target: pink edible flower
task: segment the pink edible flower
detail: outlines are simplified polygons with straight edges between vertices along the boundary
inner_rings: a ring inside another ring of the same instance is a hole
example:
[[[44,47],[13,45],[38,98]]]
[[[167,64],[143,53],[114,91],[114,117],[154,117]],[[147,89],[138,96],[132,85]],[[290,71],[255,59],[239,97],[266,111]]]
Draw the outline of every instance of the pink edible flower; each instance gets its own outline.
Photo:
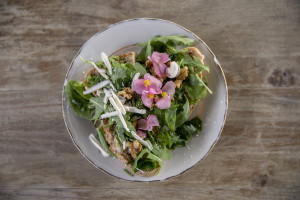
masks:
[[[148,136],[147,135],[144,131],[140,130],[137,130],[137,135],[141,137],[143,139],[144,139]]]
[[[162,90],[161,92],[162,83],[156,78],[148,73],[147,73],[144,75],[144,79],[138,79],[133,82],[133,86],[132,87],[133,91],[137,92],[137,93],[142,95],[142,101],[144,105],[150,108],[153,104],[155,96],[155,94],[161,94]]]
[[[162,94],[161,92],[162,97],[157,101],[156,106],[160,109],[165,109],[169,108],[171,104],[171,100],[173,97],[175,92],[175,88],[176,86],[173,81],[168,81],[164,86],[162,89]]]
[[[155,73],[161,78],[166,75],[166,69],[167,67],[165,63],[168,61],[169,61],[169,55],[165,53],[153,52],[151,56],[152,57],[148,56],[148,58],[151,62],[152,61]]]
[[[154,115],[149,115],[146,120],[144,119],[140,119],[138,122],[138,129],[146,130],[148,131],[152,131],[152,128],[155,126],[159,126],[159,122],[156,116]]]

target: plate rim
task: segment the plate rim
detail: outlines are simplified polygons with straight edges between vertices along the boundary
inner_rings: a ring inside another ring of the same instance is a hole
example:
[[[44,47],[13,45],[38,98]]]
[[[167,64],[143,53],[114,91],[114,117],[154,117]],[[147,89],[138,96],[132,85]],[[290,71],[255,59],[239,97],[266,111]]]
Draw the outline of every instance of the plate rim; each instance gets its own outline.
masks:
[[[148,20],[161,21],[173,24],[188,32],[196,37],[199,41],[199,42],[203,43],[208,50],[212,55],[214,59],[215,64],[218,66],[221,72],[224,81],[226,93],[226,100],[225,104],[226,104],[223,123],[220,130],[218,134],[218,136],[210,147],[207,153],[196,163],[185,170],[175,175],[167,177],[167,178],[159,180],[160,179],[154,180],[131,180],[120,177],[110,173],[106,171],[100,167],[95,164],[91,159],[86,156],[76,142],[73,136],[71,131],[68,126],[66,120],[66,115],[64,111],[64,106],[65,84],[63,85],[62,94],[62,110],[64,122],[67,130],[70,136],[73,143],[84,158],[90,162],[94,167],[103,172],[113,177],[127,181],[132,182],[151,182],[162,181],[180,176],[184,174],[192,168],[196,167],[200,162],[210,154],[220,137],[222,133],[225,123],[227,117],[228,107],[228,88],[226,78],[223,70],[215,55],[205,42],[199,37],[194,33],[188,29],[174,22],[162,19],[156,18],[131,18],[133,19],[128,19],[112,24],[101,30],[96,33],[85,42],[78,51],[73,58],[70,64],[64,79],[65,83],[75,60],[86,45],[88,41],[95,37],[101,33],[111,28],[120,24],[132,21],[141,20]],[[122,49],[127,47],[125,46],[118,50],[115,51],[118,51]]]

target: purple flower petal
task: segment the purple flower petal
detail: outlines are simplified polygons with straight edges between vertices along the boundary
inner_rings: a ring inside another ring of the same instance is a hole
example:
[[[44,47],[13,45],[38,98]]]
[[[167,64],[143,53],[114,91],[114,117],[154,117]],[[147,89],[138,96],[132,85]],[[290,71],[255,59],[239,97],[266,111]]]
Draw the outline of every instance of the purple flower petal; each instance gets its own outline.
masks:
[[[155,105],[160,109],[165,109],[169,108],[171,104],[171,100],[170,96],[168,96],[160,98],[156,104]]]
[[[140,130],[137,130],[137,135],[141,137],[143,139],[144,139],[148,136],[147,135],[144,131]]]
[[[138,119],[138,124],[137,128],[140,129],[145,130],[149,130],[150,127],[149,126],[148,122],[144,119],[140,119],[139,121]]]
[[[150,84],[150,88],[153,88],[155,92],[156,91],[159,91],[162,86],[162,84],[158,79],[153,76],[152,76],[148,73],[147,72],[144,76],[144,80],[149,80],[151,85]]]
[[[163,92],[166,92],[169,97],[170,95],[171,100],[173,98],[175,91],[176,86],[174,82],[172,81],[168,81],[164,86],[162,89]]]
[[[155,126],[159,126],[159,122],[157,118],[157,116],[153,115],[149,115],[147,118],[147,122],[150,128],[149,131],[152,131],[152,127]]]
[[[153,52],[153,53],[151,57],[152,61],[153,61],[160,64],[162,63],[166,63],[169,59],[169,55],[165,53]]]
[[[138,94],[142,94],[142,91],[146,89],[145,85],[144,84],[144,79],[138,79],[133,82],[132,90],[138,93]]]
[[[161,63],[167,63],[165,62],[169,61],[169,55],[166,53],[161,53],[160,56],[161,57],[160,60]]]
[[[142,97],[141,98],[144,105],[150,108],[151,108],[152,104],[153,104],[154,98],[155,95],[148,92],[144,90],[142,93]],[[151,98],[151,95],[153,95],[153,98]]]
[[[166,71],[167,67],[167,65],[162,63],[161,65],[160,63],[160,69],[161,77],[166,76],[167,75]]]
[[[159,88],[156,89],[151,87],[150,86],[149,91],[150,93],[155,94],[161,94],[162,92],[163,91]]]
[[[162,76],[159,64],[155,62],[153,62],[154,73],[155,72],[159,77],[163,77]]]

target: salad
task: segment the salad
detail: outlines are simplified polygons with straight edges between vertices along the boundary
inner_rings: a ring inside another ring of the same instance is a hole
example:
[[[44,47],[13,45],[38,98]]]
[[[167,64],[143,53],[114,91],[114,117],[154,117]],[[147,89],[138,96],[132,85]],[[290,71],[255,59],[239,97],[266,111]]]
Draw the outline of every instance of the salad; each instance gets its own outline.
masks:
[[[113,55],[109,57],[104,53],[100,53],[102,60],[97,62],[88,61],[81,57],[83,61],[91,66],[91,70],[87,73],[82,81],[69,80],[65,89],[69,106],[77,116],[93,121],[98,135],[90,134],[89,138],[91,142],[105,157],[109,156],[116,157],[125,165],[124,171],[131,175],[149,177],[158,174],[162,164],[162,160],[169,160],[172,156],[170,151],[186,145],[188,140],[202,129],[202,120],[197,117],[189,120],[191,114],[195,107],[208,93],[213,93],[207,86],[207,81],[202,72],[209,72],[209,67],[204,64],[204,57],[197,48],[193,47],[194,40],[181,35],[157,36],[142,44],[137,44],[143,47],[138,54],[131,52],[120,55]]]

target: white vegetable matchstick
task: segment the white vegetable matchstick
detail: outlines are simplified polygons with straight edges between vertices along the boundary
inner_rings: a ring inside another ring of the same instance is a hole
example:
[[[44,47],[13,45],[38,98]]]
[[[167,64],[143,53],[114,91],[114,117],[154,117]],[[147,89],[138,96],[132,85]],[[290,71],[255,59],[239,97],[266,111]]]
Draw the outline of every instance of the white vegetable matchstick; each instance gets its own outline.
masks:
[[[111,156],[110,155],[110,154],[104,150],[100,143],[95,137],[93,134],[90,134],[89,137],[90,140],[95,147],[99,150],[100,150],[101,154],[105,157]]]
[[[121,101],[112,89],[110,89],[110,91],[112,95],[113,98],[119,107],[121,111],[121,112],[124,116],[126,113],[126,111]]]
[[[103,81],[97,84],[92,87],[87,89],[87,90],[83,92],[84,95],[89,94],[104,87],[110,83],[110,81],[108,80],[104,80],[106,81]]]
[[[99,74],[105,78],[105,79],[109,79],[109,77],[105,74],[105,70],[101,69],[98,68],[94,62],[91,62],[91,63],[94,67],[99,73]]]
[[[153,149],[152,145],[150,141],[146,141],[144,140],[133,131],[131,131],[131,133],[135,139],[136,139],[141,143],[146,146],[151,150]]]
[[[109,72],[110,76],[112,73],[112,68],[107,55],[103,52],[102,51],[101,56],[102,60],[107,68]]]
[[[103,119],[108,118],[113,116],[117,116],[118,114],[118,112],[116,111],[112,112],[111,112],[103,114],[100,116],[102,120]]]
[[[126,111],[139,114],[145,114],[146,112],[146,110],[144,109],[139,109],[135,107],[128,106],[124,106]]]

